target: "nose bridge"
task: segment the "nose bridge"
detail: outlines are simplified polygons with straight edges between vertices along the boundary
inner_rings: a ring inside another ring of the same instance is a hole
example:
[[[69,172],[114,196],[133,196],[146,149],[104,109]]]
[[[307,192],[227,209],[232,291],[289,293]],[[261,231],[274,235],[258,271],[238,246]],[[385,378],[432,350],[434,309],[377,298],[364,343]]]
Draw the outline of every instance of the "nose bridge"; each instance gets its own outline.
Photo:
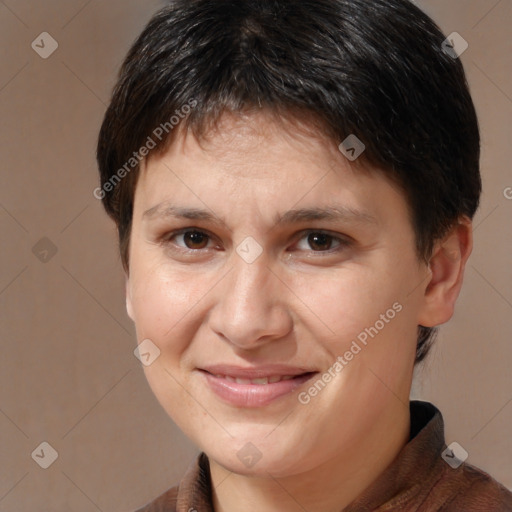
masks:
[[[267,341],[274,337],[284,336],[291,326],[290,319],[286,311],[283,294],[280,289],[283,285],[270,268],[267,259],[262,255],[250,263],[234,253],[232,268],[219,291],[214,309],[211,316],[211,327],[218,334],[232,343],[244,348],[249,348]]]
[[[235,317],[235,322],[237,315],[244,317],[250,314],[253,321],[255,315],[264,314],[268,314],[275,297],[273,290],[275,284],[273,282],[276,278],[269,269],[267,259],[261,256],[254,261],[249,263],[237,255],[234,259],[230,278],[226,288],[224,296],[227,304]]]

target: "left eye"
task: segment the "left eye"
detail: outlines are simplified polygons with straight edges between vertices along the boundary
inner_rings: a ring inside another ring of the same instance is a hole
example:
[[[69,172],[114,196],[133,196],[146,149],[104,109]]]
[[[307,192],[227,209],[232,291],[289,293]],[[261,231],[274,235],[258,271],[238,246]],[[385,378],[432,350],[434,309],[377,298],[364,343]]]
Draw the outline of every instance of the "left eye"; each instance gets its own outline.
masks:
[[[324,252],[328,251],[332,249],[333,244],[338,248],[342,246],[347,245],[348,242],[343,239],[330,234],[316,231],[310,231],[303,236],[300,240],[306,240],[306,242],[309,246],[315,252]],[[304,250],[310,250],[307,248],[301,248]]]
[[[169,240],[173,238],[182,237],[185,245],[185,248],[194,250],[198,250],[206,248],[209,239],[210,239],[209,235],[203,232],[195,230],[189,230],[173,235]]]

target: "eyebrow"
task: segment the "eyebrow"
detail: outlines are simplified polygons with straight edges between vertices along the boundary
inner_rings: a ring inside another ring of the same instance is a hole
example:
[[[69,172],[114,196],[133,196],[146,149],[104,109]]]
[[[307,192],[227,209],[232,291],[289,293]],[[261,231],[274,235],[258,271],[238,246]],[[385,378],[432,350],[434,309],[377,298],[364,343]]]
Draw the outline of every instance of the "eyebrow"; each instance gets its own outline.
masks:
[[[294,209],[288,211],[283,214],[276,214],[273,219],[274,223],[288,225],[314,221],[341,222],[372,224],[378,224],[377,219],[367,212],[343,206],[335,205],[330,206]],[[166,202],[163,202],[149,209],[143,213],[143,219],[164,218],[171,218],[203,221],[218,226],[226,226],[227,222],[224,218],[204,209],[175,206]]]

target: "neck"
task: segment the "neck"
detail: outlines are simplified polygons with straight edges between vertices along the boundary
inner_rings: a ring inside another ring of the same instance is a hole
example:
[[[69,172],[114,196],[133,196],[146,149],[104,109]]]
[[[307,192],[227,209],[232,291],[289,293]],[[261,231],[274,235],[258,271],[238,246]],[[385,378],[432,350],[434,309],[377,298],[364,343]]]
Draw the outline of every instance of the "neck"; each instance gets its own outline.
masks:
[[[215,512],[259,512],[263,510],[271,512],[339,512],[352,502],[388,467],[409,440],[410,422],[409,409],[401,404],[399,409],[391,412],[379,420],[378,424],[358,443],[327,459],[320,465],[308,471],[281,478],[273,478],[269,469],[268,476],[249,476],[232,473],[210,458],[210,470],[212,482],[213,503]]]

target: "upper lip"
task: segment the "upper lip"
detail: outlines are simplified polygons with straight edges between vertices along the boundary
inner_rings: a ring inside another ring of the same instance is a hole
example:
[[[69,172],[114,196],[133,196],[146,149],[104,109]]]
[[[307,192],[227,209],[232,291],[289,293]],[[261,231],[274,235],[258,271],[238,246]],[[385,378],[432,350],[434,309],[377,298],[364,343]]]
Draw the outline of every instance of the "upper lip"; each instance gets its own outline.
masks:
[[[262,378],[274,376],[282,376],[301,375],[305,373],[310,373],[316,371],[307,368],[284,365],[273,364],[248,367],[243,367],[224,364],[218,364],[201,367],[200,370],[203,370],[214,375],[230,376],[236,378],[244,378],[249,379]]]

